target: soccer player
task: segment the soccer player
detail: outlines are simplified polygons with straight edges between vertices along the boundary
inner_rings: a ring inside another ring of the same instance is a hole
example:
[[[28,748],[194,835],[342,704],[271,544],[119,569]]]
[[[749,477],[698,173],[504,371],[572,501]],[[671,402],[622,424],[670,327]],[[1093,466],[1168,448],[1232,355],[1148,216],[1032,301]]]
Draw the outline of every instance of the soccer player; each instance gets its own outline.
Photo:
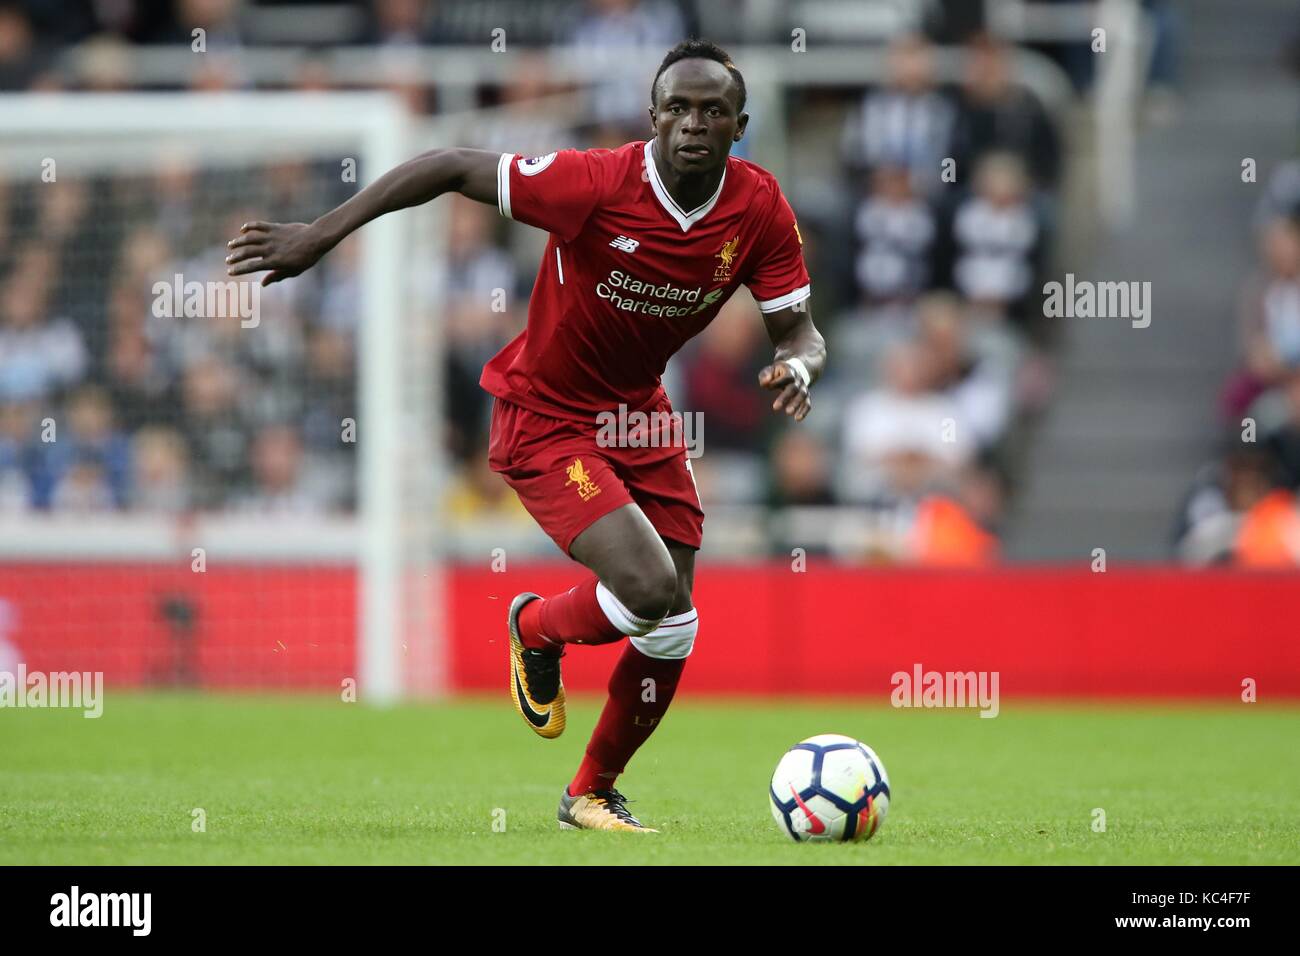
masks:
[[[508,612],[511,697],[527,726],[546,739],[560,736],[567,717],[560,668],[567,646],[627,641],[608,683],[608,698],[577,773],[562,794],[557,818],[563,828],[653,832],[630,813],[614,782],[665,715],[694,644],[699,621],[692,599],[695,554],[702,542],[703,515],[682,433],[660,380],[668,359],[711,321],[741,283],[757,300],[776,354],[756,383],[773,394],[773,410],[802,421],[811,408],[809,388],[822,372],[826,350],[809,312],[810,285],[795,217],[771,173],[729,154],[747,128],[745,80],[724,50],[705,40],[687,40],[667,53],[650,87],[651,139],[610,150],[564,150],[533,158],[461,148],[435,149],[397,167],[312,224],[248,223],[229,244],[231,276],[264,271],[263,286],[303,273],[352,231],[380,215],[427,202],[451,190],[498,207],[501,214],[550,233],[529,304],[527,328],[486,365],[479,384],[495,396],[488,459],[559,548],[590,571],[569,590],[546,597],[528,591],[515,597]],[[646,429],[611,429],[612,416],[645,413]]]

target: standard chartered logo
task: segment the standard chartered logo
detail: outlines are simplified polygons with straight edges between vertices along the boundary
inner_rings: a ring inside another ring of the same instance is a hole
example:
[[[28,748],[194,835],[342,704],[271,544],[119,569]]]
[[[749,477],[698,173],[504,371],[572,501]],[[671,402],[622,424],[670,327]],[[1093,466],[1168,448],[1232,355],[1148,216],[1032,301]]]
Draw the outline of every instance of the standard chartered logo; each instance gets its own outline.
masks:
[[[708,293],[697,307],[692,311],[699,312],[708,307],[718,300],[723,294],[723,288],[717,288]]]
[[[612,270],[606,279],[596,283],[597,296],[608,301],[620,310],[648,315],[671,317],[699,312],[715,303],[723,295],[722,287],[713,290],[701,297],[702,287],[689,288],[668,283],[655,284],[641,280],[619,270]]]

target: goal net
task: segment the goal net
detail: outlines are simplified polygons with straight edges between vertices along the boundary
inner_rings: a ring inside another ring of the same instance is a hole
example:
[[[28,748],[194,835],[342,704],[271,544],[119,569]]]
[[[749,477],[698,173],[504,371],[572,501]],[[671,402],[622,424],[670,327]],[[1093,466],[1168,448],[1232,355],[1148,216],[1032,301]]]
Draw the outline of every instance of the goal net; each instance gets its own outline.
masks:
[[[367,226],[301,278],[262,289],[256,279],[234,282],[225,274],[225,243],[247,220],[309,221],[405,158],[411,148],[405,112],[384,94],[261,94],[31,95],[0,97],[0,503],[0,670],[103,672],[107,686],[336,689],[365,703],[439,692],[445,685],[439,541],[441,387],[436,278],[411,267],[439,250],[439,212],[391,215]]]

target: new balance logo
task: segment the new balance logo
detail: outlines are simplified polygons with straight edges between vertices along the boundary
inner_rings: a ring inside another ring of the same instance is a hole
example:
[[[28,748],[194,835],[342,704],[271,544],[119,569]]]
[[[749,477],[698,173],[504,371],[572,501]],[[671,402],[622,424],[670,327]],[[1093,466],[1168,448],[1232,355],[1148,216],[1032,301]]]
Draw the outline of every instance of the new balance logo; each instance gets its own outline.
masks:
[[[609,245],[622,251],[629,253],[635,252],[639,245],[639,241],[620,235],[611,241]]]

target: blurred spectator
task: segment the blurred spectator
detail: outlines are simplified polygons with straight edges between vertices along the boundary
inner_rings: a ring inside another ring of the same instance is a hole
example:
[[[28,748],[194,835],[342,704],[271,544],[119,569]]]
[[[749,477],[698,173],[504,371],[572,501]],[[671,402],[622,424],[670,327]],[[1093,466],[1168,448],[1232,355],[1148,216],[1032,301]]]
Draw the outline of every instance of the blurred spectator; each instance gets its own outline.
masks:
[[[187,512],[191,506],[190,481],[186,446],[180,435],[171,429],[145,426],[136,433],[132,442],[130,496],[128,504],[132,511],[178,515]]]
[[[241,390],[240,375],[232,366],[213,356],[195,361],[186,371],[183,378],[183,424],[192,459],[198,466],[195,485],[196,506],[206,509],[218,507],[238,484],[248,463],[249,425],[240,415],[236,398]]]
[[[1261,444],[1272,460],[1276,476],[1281,485],[1294,492],[1300,492],[1300,370],[1292,370],[1281,389],[1285,402],[1287,417],[1281,425],[1268,433]]]
[[[250,84],[239,59],[231,50],[216,50],[198,59],[197,63],[190,77],[188,89],[196,93],[219,93],[232,92]]]
[[[830,553],[828,528],[833,526],[837,512],[833,486],[834,453],[826,440],[807,426],[785,428],[778,433],[769,455],[770,475],[764,503],[771,512],[766,531],[770,554],[789,556],[794,548],[802,548],[805,554],[825,555]]]
[[[190,156],[172,153],[161,158],[153,180],[154,198],[156,212],[150,225],[140,228],[135,236],[124,245],[124,253],[139,272],[156,272],[156,267],[168,260],[170,249],[188,250],[203,239],[197,234],[203,209],[198,209],[199,169]],[[147,244],[145,249],[138,248],[143,244]]]
[[[36,202],[34,230],[40,238],[41,247],[49,252],[41,271],[48,269],[49,308],[75,323],[87,352],[96,354],[103,349],[102,324],[93,320],[102,304],[105,278],[99,270],[68,269],[65,264],[95,245],[95,238],[88,234],[87,223],[95,220],[88,182],[71,178],[62,178],[56,183],[45,184],[35,191]],[[20,268],[33,268],[32,262],[20,263]]]
[[[627,69],[629,57],[641,52],[658,57],[685,37],[685,25],[677,6],[667,0],[587,0],[584,11],[566,37],[573,55],[592,65],[595,81],[589,90],[591,101],[591,119],[598,124],[610,123],[639,130],[645,129],[648,98],[644,75]]]
[[[959,301],[952,296],[940,293],[929,296],[920,303],[918,310],[919,343],[927,354],[933,390],[951,401],[956,410],[957,427],[969,430],[974,442],[982,449],[992,447],[1002,438],[1010,422],[1013,392],[1013,369],[1007,365],[1007,355],[990,354],[991,348],[979,354],[971,340],[969,322]]]
[[[832,460],[831,451],[820,437],[806,428],[790,428],[782,431],[775,440],[769,456],[772,464],[772,480],[767,502],[770,507],[830,505],[835,503],[832,482]]]
[[[84,222],[88,208],[89,192],[86,182],[73,179],[62,179],[56,184],[45,184],[56,188],[39,189],[40,202],[36,227],[43,241],[53,249],[61,249],[62,245],[74,237]]]
[[[492,151],[517,153],[525,155],[543,155],[563,145],[570,134],[557,117],[555,108],[539,109],[539,101],[553,93],[547,60],[542,54],[525,51],[515,53],[511,76],[500,92],[500,110],[485,117],[485,122],[472,131],[476,141],[471,144]],[[567,108],[575,111],[574,120],[580,107],[574,98],[565,96],[564,101]],[[620,134],[626,131],[619,127]],[[618,146],[627,140],[620,140]]]
[[[922,195],[933,195],[940,185],[941,161],[951,155],[953,130],[956,114],[952,102],[935,88],[932,47],[923,36],[909,34],[897,38],[890,44],[887,81],[884,86],[867,93],[856,113],[851,113],[842,144],[846,165],[852,170],[869,170],[883,163],[902,165],[911,172],[913,188]]]
[[[57,478],[51,494],[51,507],[60,512],[71,513],[103,512],[112,510],[114,506],[113,493],[109,479],[101,462],[93,458],[78,458]]]
[[[383,46],[417,46],[426,39],[429,8],[428,0],[374,0],[371,4],[371,23],[363,42]]]
[[[83,386],[68,399],[56,440],[43,448],[41,471],[44,477],[39,481],[34,502],[37,507],[70,507],[76,510],[100,510],[124,506],[128,496],[130,441],[116,426],[108,394],[98,386]]]
[[[1153,122],[1167,125],[1176,118],[1178,110],[1178,87],[1181,76],[1181,55],[1183,27],[1182,14],[1170,0],[1142,0],[1145,15],[1152,31],[1150,64],[1147,77],[1146,117]]]
[[[25,0],[18,0],[17,7],[25,7],[36,34],[43,43],[67,44],[81,41],[99,29],[125,26],[133,15],[138,15],[142,3],[138,0],[126,3],[93,3],[86,0]]]
[[[82,85],[87,92],[121,92],[130,89],[132,75],[132,46],[119,37],[108,34],[102,34],[88,39],[82,44],[80,65]]]
[[[961,407],[951,397],[932,390],[926,353],[916,341],[896,344],[885,354],[883,383],[852,400],[844,413],[843,460],[839,484],[843,499],[862,502],[882,497],[897,496],[912,497],[932,489],[953,484],[961,467],[972,459],[975,449],[969,429],[960,426]]]
[[[710,452],[721,449],[755,452],[766,426],[772,399],[757,384],[757,374],[771,359],[762,351],[761,324],[755,320],[753,300],[738,294],[726,303],[699,339],[699,345],[686,360],[683,374],[687,407],[678,409],[702,415],[705,431],[705,447]]]
[[[1056,129],[1036,96],[1013,82],[1012,46],[985,33],[968,45],[961,103],[954,135],[954,153],[959,171],[975,169],[980,161],[992,151],[1008,152],[1018,157],[1040,188],[1052,189],[1058,184],[1060,170],[1060,142]]]
[[[332,91],[335,87],[332,80],[328,62],[322,56],[312,55],[302,61],[293,80],[292,88],[297,92],[310,93],[322,93]]]
[[[0,399],[44,398],[56,390],[74,384],[84,372],[87,358],[81,335],[69,320],[51,315],[49,310],[54,271],[53,257],[48,250],[29,245],[18,257],[14,266],[0,287]]]
[[[175,418],[174,404],[168,400],[172,389],[172,374],[148,330],[149,307],[148,286],[122,282],[113,289],[109,304],[109,325],[107,354],[103,359],[102,377],[123,422],[131,427],[154,420]]]
[[[693,431],[685,432],[686,438],[704,453],[693,461],[694,476],[703,502],[741,504],[762,501],[767,481],[767,461],[760,451],[769,429],[776,425],[770,407],[775,398],[757,385],[758,372],[773,359],[752,299],[747,292],[732,296],[699,338],[695,348],[682,355],[680,366],[685,403],[675,410],[694,417]]]
[[[1300,512],[1295,495],[1286,489],[1276,489],[1260,499],[1244,515],[1234,543],[1235,564],[1247,568],[1293,568],[1300,564]]]
[[[532,519],[514,492],[501,476],[491,470],[487,462],[487,434],[480,433],[464,465],[455,471],[446,494],[445,503],[447,517],[458,522],[471,522],[477,520],[504,520],[518,524],[521,528],[531,526]]]
[[[339,451],[344,419],[356,420],[356,384],[354,354],[351,341],[340,331],[320,327],[310,333],[307,349],[307,371],[302,385],[306,406],[303,418],[304,437],[309,447],[324,452]]]
[[[855,272],[860,292],[866,302],[876,304],[913,298],[926,288],[931,280],[933,247],[936,233],[936,220],[929,203],[915,193],[908,170],[903,166],[884,163],[871,172],[871,191],[859,206],[855,223],[860,250],[857,257]]]
[[[1291,369],[1300,364],[1300,221],[1285,218],[1274,220],[1264,231],[1261,239],[1263,268],[1246,282],[1241,297],[1239,324],[1244,367],[1229,380],[1224,393],[1224,411],[1230,421],[1237,421],[1264,391],[1282,381]]]
[[[500,291],[512,294],[518,282],[517,270],[511,258],[491,242],[490,232],[496,221],[492,208],[457,195],[451,200],[446,272],[446,297],[452,305],[478,309],[485,314],[490,313],[494,297]]]
[[[0,514],[26,511],[33,506],[34,491],[32,478],[38,464],[36,437],[38,415],[32,403],[0,400]]]
[[[991,535],[996,535],[1002,524],[1005,513],[1007,486],[1004,475],[997,469],[982,462],[964,469],[959,479],[956,500],[969,519]]]
[[[348,237],[320,265],[324,267],[319,277],[320,284],[317,323],[355,340],[362,307],[361,244],[355,237]]]
[[[1254,218],[1256,225],[1261,231],[1265,230],[1277,220],[1283,218],[1300,219],[1300,159],[1291,159],[1280,164],[1268,178],[1264,191],[1257,205]]]
[[[273,425],[261,429],[254,439],[250,456],[253,479],[253,487],[236,499],[235,510],[266,516],[305,516],[321,514],[330,510],[336,502],[320,470],[307,466],[300,437],[292,427],[285,425]]]
[[[20,4],[6,0],[0,3],[0,92],[25,90],[40,71],[32,23]]]
[[[377,59],[376,86],[380,89],[396,95],[408,112],[416,115],[435,111],[436,103],[434,92],[424,81],[420,64],[421,54],[417,47],[391,44],[380,50]]]
[[[997,539],[977,522],[958,502],[946,496],[931,495],[924,498],[918,503],[908,542],[907,558],[911,563],[939,567],[977,567],[989,565],[996,559],[998,550]]]
[[[239,19],[242,0],[179,0],[175,5],[177,25],[167,41],[191,45],[196,42],[194,30],[202,30],[203,41],[208,52],[237,49],[241,44],[241,33]]]
[[[447,439],[454,454],[463,459],[471,452],[478,435],[487,427],[490,397],[478,384],[483,365],[507,342],[506,330],[511,321],[508,314],[521,310],[515,295],[519,277],[512,259],[489,241],[494,218],[490,208],[461,197],[452,197],[446,265],[443,273],[445,305],[441,312],[446,332],[446,361],[448,393]]]
[[[875,498],[851,512],[838,512],[829,533],[832,553],[844,558],[871,562],[939,567],[979,567],[994,563],[998,554],[997,538],[953,493],[923,493],[914,497],[887,497]],[[812,521],[812,515],[804,515],[804,521]]]
[[[1202,468],[1179,509],[1174,535],[1178,553],[1183,561],[1196,565],[1223,563],[1233,559],[1237,539],[1245,514],[1270,494],[1274,487],[1274,470],[1266,452],[1262,448],[1241,444],[1234,434],[1228,454],[1221,461]]]
[[[958,207],[953,223],[954,263],[952,268],[954,285],[963,296],[986,309],[1025,318],[1045,251],[1045,236],[1042,222],[1030,199],[1029,184],[1020,160],[1007,154],[990,154],[981,163],[976,173],[974,194]]]

